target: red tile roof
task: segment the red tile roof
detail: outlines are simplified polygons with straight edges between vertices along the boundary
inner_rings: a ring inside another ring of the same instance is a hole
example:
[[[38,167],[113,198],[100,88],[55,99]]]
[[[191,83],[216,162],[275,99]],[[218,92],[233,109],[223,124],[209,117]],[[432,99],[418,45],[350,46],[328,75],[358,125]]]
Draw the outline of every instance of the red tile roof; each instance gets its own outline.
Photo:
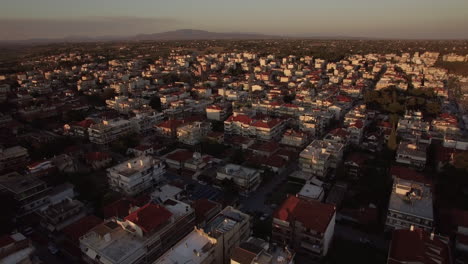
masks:
[[[2,248],[9,245],[14,243],[15,241],[16,240],[12,239],[10,235],[2,235],[4,236],[0,236],[0,248]]]
[[[355,122],[350,125],[350,127],[355,127],[359,129],[361,129],[364,125],[362,121],[360,120],[356,120]]]
[[[218,105],[211,105],[207,107],[207,109],[216,110],[222,110],[222,108]]]
[[[468,228],[468,211],[464,210],[457,209],[453,209],[452,212],[452,222],[457,226],[461,226],[467,228]]]
[[[346,163],[351,162],[356,164],[361,167],[362,166],[363,166],[368,159],[369,158],[365,155],[361,153],[353,152],[346,158]]]
[[[99,161],[106,160],[112,157],[108,154],[103,152],[90,152],[85,155],[85,159],[88,161]]]
[[[139,226],[145,233],[150,233],[161,227],[171,219],[172,213],[162,206],[157,204],[150,203],[146,205],[127,216],[125,219]]]
[[[209,213],[219,205],[219,204],[216,203],[207,199],[200,199],[193,202],[192,206],[195,210],[196,218],[198,223],[202,222],[204,220],[208,220],[210,219],[206,219],[208,213]]]
[[[299,198],[295,196],[289,196],[287,200],[274,212],[274,217],[283,221],[291,222],[295,220],[302,223],[305,227],[318,232],[324,233],[326,230],[335,213],[336,210],[334,206],[330,204],[327,204],[316,201],[307,201]]]
[[[269,120],[258,120],[252,123],[251,126],[257,127],[260,128],[269,128],[269,129],[273,128],[282,122],[280,119],[271,119]]]
[[[413,169],[405,167],[399,166],[392,166],[390,169],[390,173],[392,177],[397,177],[401,179],[407,180],[414,181],[425,184],[432,184],[431,180],[426,178],[425,175]]]
[[[331,130],[329,133],[332,135],[342,137],[348,137],[350,133],[346,130],[342,128],[338,128]]]
[[[255,144],[250,147],[250,149],[258,151],[266,152],[270,153],[270,154],[275,152],[279,149],[279,145],[278,143],[273,141],[268,141],[270,142]]]
[[[352,100],[351,98],[346,96],[341,95],[337,95],[339,96],[336,96],[337,101],[344,102],[351,102]]]
[[[192,158],[194,153],[188,150],[183,149],[172,153],[166,156],[166,159],[173,160],[181,162],[184,162]]]
[[[183,121],[179,120],[167,120],[157,125],[157,127],[165,128],[170,129],[174,129],[178,127],[183,124]]]
[[[104,216],[106,219],[109,218],[114,217],[123,218],[129,215],[130,208],[137,205],[137,201],[135,199],[131,198],[122,198],[110,204],[106,205],[103,209]]]
[[[89,119],[86,119],[77,123],[76,124],[76,125],[84,128],[88,128],[92,125],[96,123],[94,121]]]
[[[238,115],[236,116],[232,115],[224,122],[239,122],[245,124],[249,124],[253,121],[252,120],[249,116],[245,115]]]
[[[103,220],[93,215],[88,215],[90,216],[86,216],[79,220],[65,227],[62,232],[64,233],[66,237],[71,240],[77,243],[78,243],[80,237],[87,233],[90,230],[103,222]]]
[[[389,257],[389,263],[413,263],[436,264],[446,264],[451,263],[449,246],[443,241],[436,236],[431,240],[431,234],[421,229],[415,228],[413,231],[404,229],[396,230],[394,231],[390,248]]]
[[[270,157],[265,161],[265,165],[276,168],[281,168],[285,167],[287,163],[285,159],[283,157],[276,155]]]

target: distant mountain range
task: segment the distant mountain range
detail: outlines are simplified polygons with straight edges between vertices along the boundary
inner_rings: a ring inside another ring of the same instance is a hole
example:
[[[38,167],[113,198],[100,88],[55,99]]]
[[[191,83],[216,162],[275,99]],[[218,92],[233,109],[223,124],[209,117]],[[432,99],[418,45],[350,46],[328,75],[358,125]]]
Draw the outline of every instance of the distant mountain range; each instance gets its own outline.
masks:
[[[365,39],[367,38],[351,37],[316,36],[308,36],[304,35],[298,36],[289,36],[269,35],[254,33],[222,33],[191,29],[180,29],[182,30],[177,30],[151,34],[140,34],[133,36],[101,36],[97,37],[79,36],[68,36],[70,37],[52,39],[42,38],[22,40],[0,40],[0,43],[19,43],[25,44],[36,43],[40,44],[68,42],[72,43],[75,42],[85,42],[108,41],[143,41],[147,40],[152,41],[187,40],[240,40],[244,39],[248,40],[263,39],[291,39],[295,38],[297,39],[301,38],[302,39],[306,38],[311,39]]]

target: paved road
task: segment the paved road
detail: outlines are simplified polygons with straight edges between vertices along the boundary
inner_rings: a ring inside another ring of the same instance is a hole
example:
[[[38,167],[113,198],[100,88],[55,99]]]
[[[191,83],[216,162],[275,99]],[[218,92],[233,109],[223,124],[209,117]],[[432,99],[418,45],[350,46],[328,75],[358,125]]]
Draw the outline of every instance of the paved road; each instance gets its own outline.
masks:
[[[264,185],[262,185],[253,193],[248,197],[244,197],[240,199],[241,206],[241,210],[245,212],[250,211],[260,211],[269,215],[272,215],[273,210],[270,206],[265,204],[266,199],[268,193],[272,192],[275,187],[283,182],[291,172],[292,172],[297,168],[297,164],[294,163],[288,167],[280,174],[275,176],[273,180]]]
[[[378,249],[383,251],[387,251],[389,246],[389,241],[385,240],[383,235],[372,234],[366,233],[343,224],[336,223],[335,227],[335,231],[334,235],[343,239],[346,240],[358,243],[360,243],[360,239],[366,239],[371,242],[369,244]]]

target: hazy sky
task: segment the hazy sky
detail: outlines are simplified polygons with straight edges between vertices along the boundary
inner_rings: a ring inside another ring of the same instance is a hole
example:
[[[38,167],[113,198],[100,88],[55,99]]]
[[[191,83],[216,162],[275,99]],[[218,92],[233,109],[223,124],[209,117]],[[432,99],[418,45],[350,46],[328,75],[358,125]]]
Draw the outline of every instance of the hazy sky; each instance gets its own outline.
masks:
[[[155,33],[170,30],[190,28],[221,32],[252,32],[270,34],[290,35],[351,36],[397,38],[461,38],[468,39],[468,0],[291,0],[131,0],[0,0],[0,39],[52,38],[69,36],[132,35],[142,33]]]

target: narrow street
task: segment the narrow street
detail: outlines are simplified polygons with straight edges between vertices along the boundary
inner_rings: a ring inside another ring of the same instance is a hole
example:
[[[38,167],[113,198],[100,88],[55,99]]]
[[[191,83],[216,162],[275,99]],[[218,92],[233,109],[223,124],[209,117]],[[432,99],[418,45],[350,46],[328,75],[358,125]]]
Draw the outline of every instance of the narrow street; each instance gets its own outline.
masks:
[[[271,215],[273,212],[275,210],[265,203],[268,193],[272,192],[276,186],[282,183],[287,177],[292,172],[297,169],[297,165],[298,164],[294,163],[289,166],[281,173],[275,176],[274,179],[264,185],[260,185],[260,187],[252,194],[248,197],[243,197],[240,199],[241,207],[240,209],[245,212],[250,212],[259,211],[266,214]]]

